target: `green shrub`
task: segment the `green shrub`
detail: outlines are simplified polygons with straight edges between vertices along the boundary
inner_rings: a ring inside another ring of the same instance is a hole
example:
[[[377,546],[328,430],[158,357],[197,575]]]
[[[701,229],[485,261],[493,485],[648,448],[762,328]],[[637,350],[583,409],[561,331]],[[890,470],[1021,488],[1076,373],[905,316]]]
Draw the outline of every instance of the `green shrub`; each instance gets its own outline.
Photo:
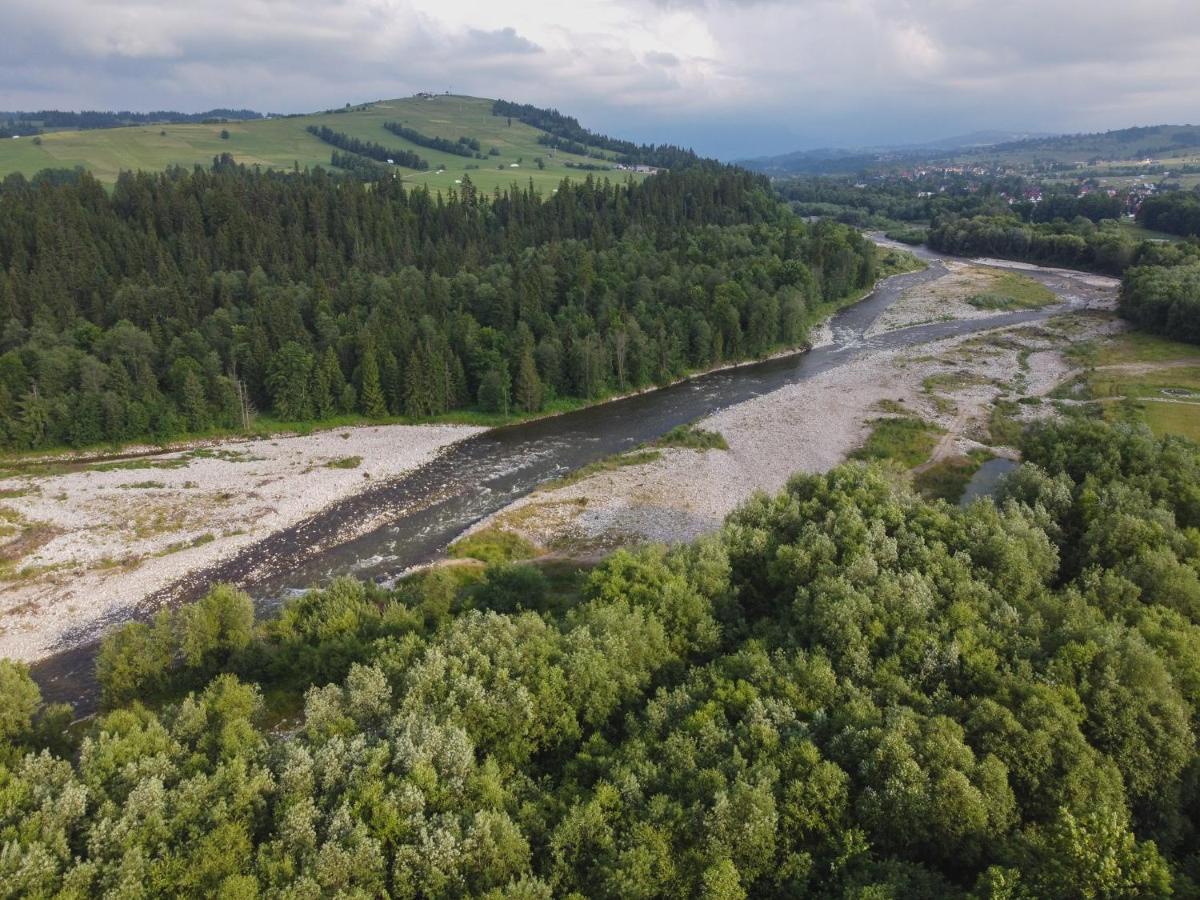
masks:
[[[1004,310],[1016,308],[1017,301],[1009,296],[992,292],[985,292],[969,297],[966,302],[974,308],[992,310]]]
[[[927,235],[926,229],[913,227],[905,227],[903,228],[896,228],[885,231],[885,236],[890,239],[913,246],[921,245],[925,242]]]
[[[708,450],[712,449],[729,450],[728,445],[724,437],[718,432],[702,429],[692,425],[682,425],[674,428],[653,442],[653,446],[664,448],[668,447],[699,450]]]
[[[475,596],[476,603],[479,607],[503,613],[519,612],[524,610],[539,611],[545,607],[548,591],[547,579],[539,569],[527,564],[498,563],[489,566]]]
[[[248,595],[228,585],[217,584],[199,600],[173,611],[162,610],[151,623],[130,622],[103,638],[97,660],[97,676],[106,706],[117,706],[135,699],[155,699],[173,688],[172,678],[179,673],[203,676],[229,665],[237,653],[248,647],[253,636],[255,616],[253,604]]]
[[[535,557],[538,553],[537,549],[530,541],[515,533],[495,526],[491,526],[471,533],[452,544],[448,550],[450,555],[457,558],[472,558],[488,564],[508,562]]]
[[[31,729],[33,718],[41,703],[40,690],[30,677],[28,667],[22,664],[0,658],[0,746],[19,737]]]
[[[96,664],[96,672],[105,706],[115,707],[136,699],[151,699],[158,695],[174,661],[176,644],[170,612],[163,611],[155,619],[153,625],[141,622],[132,622],[107,635],[102,641]]]
[[[252,638],[255,618],[253,602],[247,594],[229,585],[221,584],[211,589],[199,602],[182,607],[178,614],[180,651],[186,666],[196,669],[218,668],[225,663],[236,653],[246,648]]]

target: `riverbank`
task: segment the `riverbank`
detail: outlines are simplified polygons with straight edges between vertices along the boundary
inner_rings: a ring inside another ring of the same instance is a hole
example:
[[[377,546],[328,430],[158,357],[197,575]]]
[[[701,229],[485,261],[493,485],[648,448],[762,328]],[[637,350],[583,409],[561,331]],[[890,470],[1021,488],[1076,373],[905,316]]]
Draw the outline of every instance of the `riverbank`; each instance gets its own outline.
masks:
[[[246,440],[203,440],[164,452],[142,446],[90,457],[70,454],[12,461],[0,480],[0,572],[0,656],[34,661],[91,644],[108,626],[196,596],[214,581],[231,581],[248,587],[267,603],[295,587],[321,582],[336,572],[348,571],[359,577],[377,577],[406,556],[439,553],[460,525],[441,538],[445,503],[472,522],[527,491],[542,478],[526,465],[547,451],[510,452],[513,434],[545,434],[551,445],[581,417],[595,421],[680,391],[689,392],[701,383],[740,383],[739,368],[782,365],[808,348],[807,344],[758,360],[736,362],[693,374],[662,390],[636,391],[626,397],[579,410],[555,409],[505,427],[375,425]],[[412,521],[415,515],[429,517],[418,533],[394,539],[385,524]],[[463,444],[453,463],[437,451],[483,433],[487,442]],[[858,295],[824,307],[825,314],[863,308]],[[894,269],[920,269],[909,256],[893,259]],[[647,420],[648,438],[659,432],[660,418]],[[815,331],[818,342],[828,340],[828,325]],[[620,439],[624,426],[601,430]],[[557,448],[553,460],[574,467]]]
[[[474,435],[442,453],[397,465],[391,477],[361,481],[347,458],[364,454],[348,449],[291,468],[309,476],[318,466],[348,479],[341,490],[282,519],[230,497],[227,506],[247,506],[245,523],[192,523],[181,513],[179,528],[165,515],[152,520],[149,529],[183,531],[128,562],[114,554],[92,553],[91,568],[79,567],[77,579],[66,568],[31,569],[26,576],[82,590],[66,600],[56,594],[9,604],[0,651],[30,659],[46,655],[46,649],[84,645],[105,627],[159,606],[194,599],[213,581],[230,581],[246,587],[267,605],[292,591],[342,574],[387,580],[410,566],[440,557],[449,541],[464,528],[510,505],[544,482],[657,437],[670,428],[747,402],[807,380],[829,406],[809,411],[814,429],[832,429],[839,423],[859,434],[862,428],[839,418],[846,404],[837,381],[826,391],[827,373],[858,361],[878,342],[900,359],[917,345],[981,327],[974,322],[943,322],[893,331],[868,340],[864,334],[882,311],[918,296],[912,289],[940,280],[947,268],[935,258],[927,269],[880,282],[865,301],[847,306],[811,336],[813,352],[714,371],[666,388],[558,416],[545,417],[504,428],[464,430],[461,435]],[[810,457],[822,466],[834,464],[842,451],[822,457],[819,445],[788,449],[763,441],[769,457],[748,462],[738,487],[718,500],[736,502],[755,488],[776,488],[792,471],[805,470]],[[732,504],[680,513],[680,505],[666,504],[660,516],[717,523]],[[118,492],[156,491],[164,480],[152,471],[108,486]],[[88,663],[55,655],[42,669],[44,682]],[[693,470],[680,473],[710,486],[734,480],[728,473]],[[1011,322],[1046,318],[1044,310],[996,313],[995,321]],[[162,558],[171,560],[160,579],[130,578]],[[222,457],[223,445],[188,451],[189,467],[199,458]],[[103,594],[98,605],[87,592],[98,578],[121,594]],[[310,491],[303,477],[290,486],[279,484],[280,495]],[[179,475],[178,491],[196,491],[201,479]],[[305,440],[340,440],[341,430],[310,435]],[[601,529],[616,542],[623,542],[619,524]],[[867,372],[864,383],[888,384],[887,377]],[[644,530],[655,539],[671,539],[665,528]],[[157,466],[156,458],[125,461],[134,466]],[[161,468],[167,473],[184,467],[176,461]],[[38,540],[57,536],[30,528]],[[805,432],[804,420],[797,419],[792,431]],[[242,480],[227,493],[249,490]],[[377,426],[400,434],[406,426]]]
[[[794,472],[822,472],[846,460],[865,441],[877,419],[895,417],[919,421],[936,439],[919,469],[966,459],[973,453],[1014,456],[1012,423],[1054,413],[1048,395],[1079,374],[1080,365],[1067,354],[1071,346],[1123,328],[1111,315],[1118,282],[1090,275],[1075,288],[1057,281],[1064,273],[1039,273],[1057,286],[1058,316],[1035,323],[1004,327],[928,343],[919,348],[877,349],[813,377],[732,406],[696,422],[697,427],[722,434],[729,450],[664,449],[657,457],[632,457],[582,480],[524,497],[470,529],[496,528],[517,534],[550,555],[588,559],[617,547],[647,542],[682,542],[716,530],[731,511],[757,491],[777,492]],[[996,319],[997,313],[965,302],[995,286],[1001,266],[951,262],[942,277],[910,288],[866,328],[864,340],[934,321]],[[820,335],[814,345],[831,341],[831,335]]]
[[[630,390],[616,390],[587,399],[570,397],[553,399],[537,411],[484,412],[476,409],[457,409],[416,420],[406,416],[367,417],[359,414],[348,414],[327,419],[302,421],[280,421],[261,416],[253,420],[248,431],[220,431],[189,434],[157,444],[137,440],[123,445],[102,444],[80,448],[61,447],[32,451],[11,451],[0,454],[0,480],[16,475],[37,475],[70,467],[197,450],[216,449],[230,443],[282,439],[363,428],[394,427],[462,426],[485,429],[518,425],[577,412],[600,404],[611,403],[686,382],[713,373],[758,365],[762,362],[797,355],[819,346],[834,315],[869,298],[883,283],[894,276],[921,271],[928,264],[902,245],[878,242],[884,251],[875,285],[809,308],[802,323],[810,335],[797,344],[775,346],[762,356],[720,363],[706,368],[686,369],[674,379]]]
[[[217,442],[166,453],[147,453],[90,463],[74,459],[0,479],[0,591],[0,657],[34,660],[61,646],[89,639],[109,618],[119,618],[145,598],[189,573],[232,557],[273,532],[303,520],[373,484],[398,477],[430,461],[443,449],[485,429],[444,425],[415,426],[393,425],[352,427],[308,435]],[[378,526],[379,520],[366,517],[356,524],[360,533]]]

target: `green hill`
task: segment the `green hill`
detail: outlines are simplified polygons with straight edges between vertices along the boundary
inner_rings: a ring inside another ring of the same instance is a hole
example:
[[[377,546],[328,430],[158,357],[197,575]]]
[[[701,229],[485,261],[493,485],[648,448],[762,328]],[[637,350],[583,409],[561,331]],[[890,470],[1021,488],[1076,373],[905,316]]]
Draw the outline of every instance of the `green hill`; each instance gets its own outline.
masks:
[[[332,147],[307,131],[310,126],[323,126],[364,141],[417,154],[430,165],[427,171],[394,167],[405,181],[437,188],[452,188],[468,171],[475,186],[487,191],[517,182],[551,188],[565,177],[583,177],[587,171],[566,164],[611,166],[611,152],[598,159],[556,151],[537,142],[542,131],[514,119],[493,115],[493,100],[451,95],[431,95],[384,101],[313,114],[211,124],[171,124],[54,132],[0,142],[0,177],[17,171],[30,176],[43,169],[85,167],[106,183],[113,183],[121,170],[160,170],[173,165],[207,165],[220,153],[230,153],[240,163],[283,169],[319,166],[330,167]],[[462,136],[478,141],[483,159],[468,158],[419,145],[394,134],[383,126],[395,121],[424,135],[456,142]]]
[[[1146,127],[1134,127],[1100,133],[1050,136],[998,144],[967,153],[964,157],[995,157],[1017,161],[1032,159],[1052,160],[1060,162],[1119,161],[1137,161],[1145,159],[1176,159],[1200,156],[1200,126],[1184,125],[1159,125]]]
[[[953,164],[1009,167],[1024,171],[1045,170],[1070,166],[1091,166],[1102,174],[1109,169],[1133,171],[1145,166],[1146,159],[1156,165],[1171,166],[1176,175],[1180,166],[1200,166],[1200,125],[1160,125],[1146,127],[1136,127],[1100,133],[1045,136],[979,146],[963,147],[916,146],[868,149],[826,149],[803,151],[743,161],[747,168],[775,176],[818,174],[851,174],[865,171]]]

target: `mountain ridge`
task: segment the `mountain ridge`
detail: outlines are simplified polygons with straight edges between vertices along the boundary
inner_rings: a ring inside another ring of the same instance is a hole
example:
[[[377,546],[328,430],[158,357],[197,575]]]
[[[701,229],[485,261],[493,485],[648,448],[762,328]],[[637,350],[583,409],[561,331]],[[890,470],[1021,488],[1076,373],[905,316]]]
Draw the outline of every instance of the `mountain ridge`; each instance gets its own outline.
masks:
[[[1200,126],[1161,124],[1150,126],[1136,126],[1099,132],[1068,134],[992,131],[975,132],[921,143],[886,147],[830,148],[794,151],[790,153],[739,160],[738,164],[768,175],[849,173],[882,165],[928,161],[1004,160],[1008,158],[1027,160],[1033,157],[1064,163],[1085,162],[1096,159],[1131,160],[1161,156],[1173,157],[1200,153]]]

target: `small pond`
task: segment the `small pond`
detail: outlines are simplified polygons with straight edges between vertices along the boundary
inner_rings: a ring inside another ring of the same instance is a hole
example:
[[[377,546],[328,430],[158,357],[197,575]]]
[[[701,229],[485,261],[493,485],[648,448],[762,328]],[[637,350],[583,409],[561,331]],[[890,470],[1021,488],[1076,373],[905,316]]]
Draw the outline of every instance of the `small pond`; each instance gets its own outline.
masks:
[[[978,498],[991,495],[994,491],[1000,479],[1020,465],[1015,460],[998,457],[985,461],[974,474],[965,489],[959,505],[965,507]]]

